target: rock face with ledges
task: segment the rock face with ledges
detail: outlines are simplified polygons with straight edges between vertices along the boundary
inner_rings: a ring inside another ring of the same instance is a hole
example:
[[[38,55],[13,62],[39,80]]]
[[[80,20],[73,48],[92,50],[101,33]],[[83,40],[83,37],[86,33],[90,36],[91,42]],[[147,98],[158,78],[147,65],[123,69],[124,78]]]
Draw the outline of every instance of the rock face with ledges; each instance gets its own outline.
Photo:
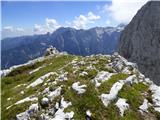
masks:
[[[160,84],[160,1],[151,1],[147,3],[137,12],[137,13],[132,20],[124,30],[121,35],[120,39],[119,48],[119,54],[123,56],[129,60],[129,61],[136,62],[138,65],[139,69],[142,73],[146,75],[146,77],[150,77],[156,84]]]

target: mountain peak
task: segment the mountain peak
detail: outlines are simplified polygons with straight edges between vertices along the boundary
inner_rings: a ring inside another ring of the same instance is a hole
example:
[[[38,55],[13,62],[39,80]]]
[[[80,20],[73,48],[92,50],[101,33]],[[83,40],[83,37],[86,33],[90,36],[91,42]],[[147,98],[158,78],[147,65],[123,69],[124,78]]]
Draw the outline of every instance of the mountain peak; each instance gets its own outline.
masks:
[[[127,24],[121,23],[118,25],[117,24],[117,28],[124,28],[126,25]]]

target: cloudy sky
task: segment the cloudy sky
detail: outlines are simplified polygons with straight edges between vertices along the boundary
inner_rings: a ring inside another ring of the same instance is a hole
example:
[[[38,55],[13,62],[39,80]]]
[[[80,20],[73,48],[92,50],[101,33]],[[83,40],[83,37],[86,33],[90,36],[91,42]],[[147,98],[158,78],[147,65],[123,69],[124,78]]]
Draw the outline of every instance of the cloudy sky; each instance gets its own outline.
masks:
[[[41,1],[33,1],[27,2],[21,1],[17,2],[13,1],[3,1],[1,5],[2,9],[2,26],[1,30],[2,32],[2,38],[26,35],[40,34],[44,34],[47,32],[52,32],[56,30],[57,28],[62,27],[72,27],[78,29],[87,29],[93,27],[99,26],[103,27],[106,26],[116,26],[121,23],[125,23],[125,24],[129,23],[133,16],[136,14],[137,10],[141,8],[147,1],[148,0],[109,0],[107,1],[90,1],[86,2],[82,1],[71,2],[67,1],[51,1],[47,2]]]

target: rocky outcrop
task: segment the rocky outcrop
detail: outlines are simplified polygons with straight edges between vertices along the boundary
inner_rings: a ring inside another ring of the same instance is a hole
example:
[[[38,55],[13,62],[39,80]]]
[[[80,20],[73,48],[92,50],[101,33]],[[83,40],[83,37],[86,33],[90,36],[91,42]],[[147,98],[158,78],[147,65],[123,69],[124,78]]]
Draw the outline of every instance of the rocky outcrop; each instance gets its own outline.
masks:
[[[151,78],[155,83],[160,85],[160,1],[151,1],[147,3],[146,3],[137,13],[132,20],[124,30],[121,35],[120,39],[119,48],[119,54],[123,56],[129,60],[129,61],[136,62],[138,65],[140,71],[147,77]]]
[[[33,63],[32,65],[28,64],[18,67],[13,70],[7,75],[2,78],[2,93],[2,120],[74,120],[118,120],[122,119],[127,120],[159,120],[160,112],[160,86],[155,85],[149,78],[145,78],[145,76],[139,72],[135,63],[128,62],[127,60],[116,53],[112,55],[93,55],[84,57],[69,55],[60,54],[52,54],[48,56],[47,55],[39,65],[39,61]],[[45,67],[40,67],[45,65]]]
[[[55,47],[51,46],[50,47],[46,49],[45,56],[46,56],[54,54],[58,54],[59,52]]]

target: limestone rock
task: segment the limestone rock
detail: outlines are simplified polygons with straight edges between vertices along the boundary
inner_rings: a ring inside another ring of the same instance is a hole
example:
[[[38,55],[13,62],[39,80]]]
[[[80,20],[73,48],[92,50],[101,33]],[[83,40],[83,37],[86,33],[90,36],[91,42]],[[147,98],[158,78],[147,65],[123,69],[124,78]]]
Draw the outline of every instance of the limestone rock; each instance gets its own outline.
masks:
[[[133,62],[137,63],[139,70],[147,77],[151,78],[155,83],[160,85],[160,1],[150,1],[144,5],[137,13],[132,20],[124,30],[120,38],[120,41],[118,50],[120,55],[121,55],[130,61]]]

